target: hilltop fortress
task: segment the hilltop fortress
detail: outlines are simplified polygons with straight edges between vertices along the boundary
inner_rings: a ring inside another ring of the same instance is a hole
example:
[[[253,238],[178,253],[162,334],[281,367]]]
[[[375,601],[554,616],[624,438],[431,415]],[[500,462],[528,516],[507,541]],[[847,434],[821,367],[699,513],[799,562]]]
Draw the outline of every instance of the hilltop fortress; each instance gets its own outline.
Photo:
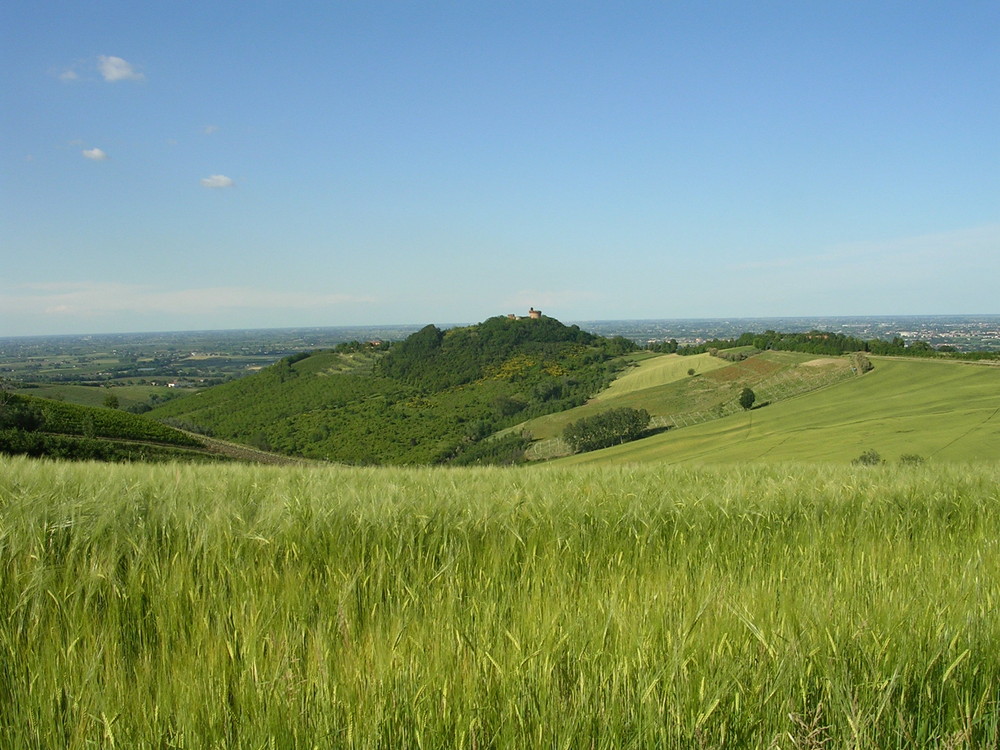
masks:
[[[518,316],[513,313],[509,313],[507,316],[508,319],[514,320],[535,319],[539,319],[542,314],[540,310],[535,310],[532,306],[529,311],[527,316]]]

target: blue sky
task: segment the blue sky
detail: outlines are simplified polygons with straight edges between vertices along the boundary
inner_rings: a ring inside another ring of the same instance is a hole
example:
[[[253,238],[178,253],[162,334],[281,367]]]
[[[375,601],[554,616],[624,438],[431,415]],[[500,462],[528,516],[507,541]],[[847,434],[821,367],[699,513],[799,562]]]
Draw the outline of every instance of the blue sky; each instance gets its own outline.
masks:
[[[464,323],[533,306],[563,320],[755,316],[997,313],[1000,243],[1000,3],[992,2],[496,2],[6,2],[0,19],[0,335],[400,323]]]

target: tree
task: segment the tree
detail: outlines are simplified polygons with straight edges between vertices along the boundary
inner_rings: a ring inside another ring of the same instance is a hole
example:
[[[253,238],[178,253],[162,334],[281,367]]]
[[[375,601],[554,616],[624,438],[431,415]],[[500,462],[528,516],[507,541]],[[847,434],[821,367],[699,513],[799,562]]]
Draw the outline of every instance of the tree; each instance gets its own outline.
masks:
[[[756,397],[752,389],[745,387],[742,391],[739,397],[739,405],[745,410],[751,409],[756,400]]]
[[[634,440],[644,432],[649,424],[650,416],[646,410],[622,407],[605,411],[592,417],[587,417],[567,425],[563,433],[563,438],[575,452],[583,452],[602,448]]]
[[[7,429],[11,428],[28,432],[34,431],[40,428],[44,420],[42,412],[34,405],[15,396],[11,395],[0,402],[0,429]]]
[[[868,449],[851,462],[856,465],[869,466],[874,466],[883,464],[884,460],[878,452],[872,449]]]
[[[114,394],[109,392],[105,395],[104,402],[104,407],[111,409],[118,409],[120,405],[118,397]]]

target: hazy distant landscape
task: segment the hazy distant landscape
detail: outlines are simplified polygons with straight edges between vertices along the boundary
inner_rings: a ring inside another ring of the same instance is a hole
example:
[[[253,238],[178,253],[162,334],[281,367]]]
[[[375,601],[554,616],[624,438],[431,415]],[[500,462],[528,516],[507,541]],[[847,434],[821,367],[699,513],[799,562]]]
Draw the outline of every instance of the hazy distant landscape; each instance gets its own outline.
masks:
[[[211,331],[192,331],[0,338],[0,376],[19,382],[136,384],[153,380],[179,382],[188,385],[242,375],[297,352],[328,348],[350,341],[399,341],[420,328],[423,324],[402,325]],[[745,318],[694,320],[567,321],[604,337],[623,336],[641,345],[674,339],[681,344],[696,344],[710,339],[735,337],[742,333],[770,330],[797,332],[818,330],[849,334],[863,339],[904,337],[907,341],[921,340],[933,346],[950,345],[961,351],[1000,351],[1000,315],[973,316],[882,316],[795,318]],[[443,329],[458,325],[444,323]]]

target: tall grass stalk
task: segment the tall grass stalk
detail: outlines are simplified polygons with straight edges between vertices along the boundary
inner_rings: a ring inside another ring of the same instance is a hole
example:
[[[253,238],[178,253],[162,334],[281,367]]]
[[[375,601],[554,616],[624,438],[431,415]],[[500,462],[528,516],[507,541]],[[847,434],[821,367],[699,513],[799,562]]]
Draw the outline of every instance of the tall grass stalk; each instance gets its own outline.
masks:
[[[110,466],[1,459],[0,468],[0,738],[3,747],[243,748],[732,747],[775,748],[984,747],[1000,745],[1000,470],[988,467],[847,467],[777,466],[695,470],[669,467],[526,470],[255,468],[228,466]]]

